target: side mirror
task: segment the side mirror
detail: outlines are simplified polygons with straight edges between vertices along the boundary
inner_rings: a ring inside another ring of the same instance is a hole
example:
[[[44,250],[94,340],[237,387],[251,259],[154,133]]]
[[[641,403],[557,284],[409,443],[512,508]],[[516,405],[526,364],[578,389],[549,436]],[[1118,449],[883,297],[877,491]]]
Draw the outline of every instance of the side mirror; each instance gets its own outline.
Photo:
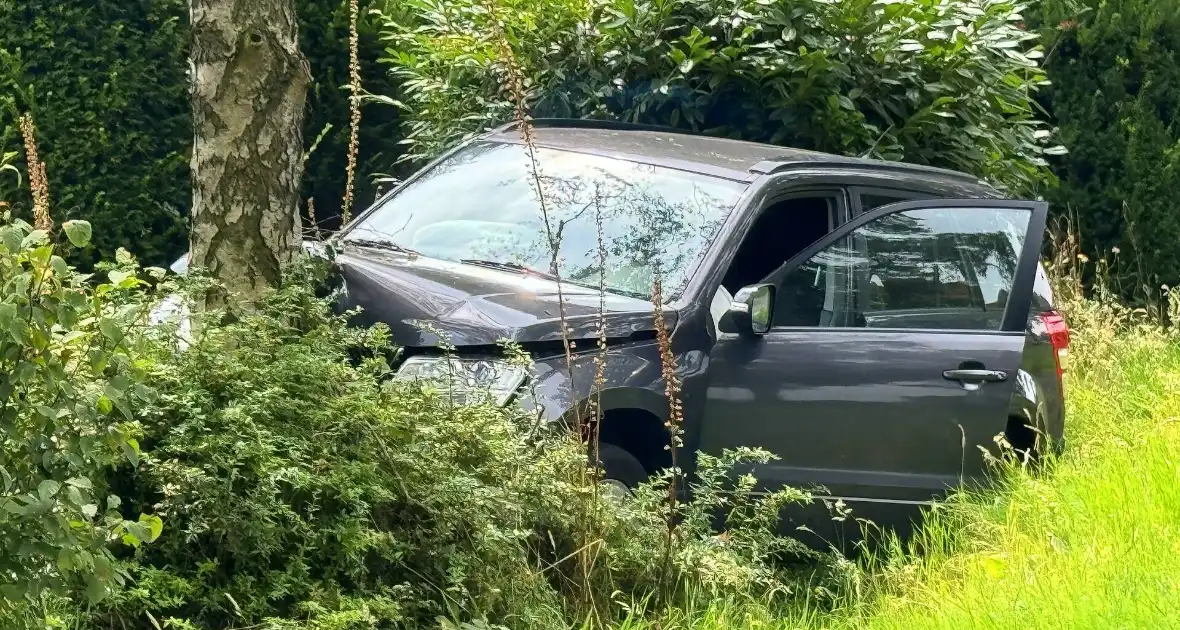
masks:
[[[374,179],[375,193],[374,203],[382,198],[389,191],[401,185],[402,180],[398,178],[390,176],[381,176]]]
[[[772,324],[776,290],[774,285],[761,284],[745,287],[737,292],[730,307],[722,317],[718,325],[721,332],[741,334],[745,336],[764,336],[770,329]]]

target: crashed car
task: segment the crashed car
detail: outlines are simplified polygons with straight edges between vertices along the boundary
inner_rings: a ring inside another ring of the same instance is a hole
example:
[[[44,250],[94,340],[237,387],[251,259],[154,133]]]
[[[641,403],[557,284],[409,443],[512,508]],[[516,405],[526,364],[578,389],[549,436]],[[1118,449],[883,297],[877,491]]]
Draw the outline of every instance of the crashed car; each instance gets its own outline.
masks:
[[[624,124],[593,121],[534,120],[529,151],[513,124],[458,145],[381,198],[334,237],[345,307],[362,306],[359,324],[385,323],[404,350],[393,367],[402,379],[426,378],[458,370],[469,387],[492,392],[497,404],[526,403],[547,422],[574,424],[592,395],[600,395],[600,460],[607,480],[628,489],[670,464],[668,415],[653,299],[659,299],[680,381],[683,436],[679,465],[692,475],[695,453],[756,446],[779,457],[752,470],[764,492],[788,485],[821,488],[857,513],[878,518],[891,509],[926,505],[962,484],[986,479],[988,455],[999,456],[1000,442],[1031,458],[1063,446],[1065,407],[1062,382],[1070,335],[1038,259],[1048,212],[1043,202],[1010,199],[973,176],[937,168],[832,155]],[[504,339],[526,350],[536,364],[531,374],[504,358]],[[601,309],[606,349],[605,383],[594,384]],[[564,340],[572,341],[573,365],[566,367]]]

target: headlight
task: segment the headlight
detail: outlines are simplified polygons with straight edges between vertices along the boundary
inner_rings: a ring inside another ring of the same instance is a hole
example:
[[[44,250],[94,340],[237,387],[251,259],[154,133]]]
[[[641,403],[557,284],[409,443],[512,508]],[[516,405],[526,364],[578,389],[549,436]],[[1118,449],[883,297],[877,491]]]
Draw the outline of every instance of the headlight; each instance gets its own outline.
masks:
[[[475,360],[432,356],[416,356],[406,360],[396,374],[396,379],[405,381],[429,379],[434,381],[458,403],[478,402],[483,398],[499,406],[505,405],[525,381],[527,374],[525,368],[504,361],[488,359]]]

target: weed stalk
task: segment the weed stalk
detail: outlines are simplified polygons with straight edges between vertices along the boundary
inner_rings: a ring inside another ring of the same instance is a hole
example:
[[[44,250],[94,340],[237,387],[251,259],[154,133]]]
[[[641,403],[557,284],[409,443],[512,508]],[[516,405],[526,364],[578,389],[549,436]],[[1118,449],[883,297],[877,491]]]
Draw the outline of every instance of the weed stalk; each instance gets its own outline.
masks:
[[[350,137],[347,156],[346,185],[341,217],[343,225],[350,222],[354,200],[354,186],[359,146],[359,131],[361,119],[360,105],[362,88],[359,58],[359,37],[358,30],[359,0],[350,0],[349,6],[350,14],[350,36],[349,45],[350,63]]]
[[[550,204],[540,170],[531,122],[527,112],[524,75],[503,23],[499,17],[495,0],[484,0],[484,7],[492,28],[492,34],[504,65],[509,94],[514,104],[514,121],[518,127],[528,159],[528,175],[533,184],[545,227],[550,254],[550,273],[554,276],[557,289],[558,313],[567,377],[572,386],[574,381],[573,358],[575,342],[571,341],[560,261],[560,250],[563,222],[554,227],[550,210]],[[593,591],[592,578],[597,537],[592,530],[592,514],[599,499],[597,488],[597,475],[591,472],[589,466],[583,468],[580,479],[583,489],[588,487],[578,520],[580,527],[576,556],[581,580],[579,587],[584,615],[590,618],[599,618]],[[587,408],[573,409],[571,434],[579,443],[579,447],[597,462],[597,417],[599,405],[595,401],[596,395],[592,393]],[[603,352],[605,348],[604,296],[600,296],[599,333],[599,355],[596,360],[595,383],[601,382]],[[600,285],[605,283],[604,270],[600,270]],[[605,255],[599,236],[600,259]],[[587,425],[592,435],[587,435]]]
[[[33,201],[33,215],[35,228],[39,230],[50,231],[53,225],[49,209],[49,188],[45,164],[39,158],[36,141],[36,128],[34,120],[31,114],[27,113],[20,118],[20,128],[24,142],[29,183]]]

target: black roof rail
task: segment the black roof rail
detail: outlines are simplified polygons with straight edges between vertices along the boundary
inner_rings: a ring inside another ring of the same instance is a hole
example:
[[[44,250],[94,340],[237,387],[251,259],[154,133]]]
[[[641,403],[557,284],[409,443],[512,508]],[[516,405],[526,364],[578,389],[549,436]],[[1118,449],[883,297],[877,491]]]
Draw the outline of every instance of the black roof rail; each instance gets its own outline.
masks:
[[[605,119],[554,118],[536,118],[529,121],[533,128],[567,128],[613,130],[626,131],[647,131],[702,136],[700,133],[676,127],[625,122]],[[520,121],[513,121],[493,129],[492,133],[500,133],[516,129],[520,126]]]
[[[757,163],[749,168],[750,172],[765,175],[777,173],[796,168],[814,166],[831,168],[836,167],[868,167],[880,170],[902,172],[921,172],[940,175],[951,178],[987,183],[982,178],[966,173],[949,169],[905,162],[898,162],[869,158],[852,158],[833,155],[827,158],[809,159],[793,159],[789,158],[766,160]]]

